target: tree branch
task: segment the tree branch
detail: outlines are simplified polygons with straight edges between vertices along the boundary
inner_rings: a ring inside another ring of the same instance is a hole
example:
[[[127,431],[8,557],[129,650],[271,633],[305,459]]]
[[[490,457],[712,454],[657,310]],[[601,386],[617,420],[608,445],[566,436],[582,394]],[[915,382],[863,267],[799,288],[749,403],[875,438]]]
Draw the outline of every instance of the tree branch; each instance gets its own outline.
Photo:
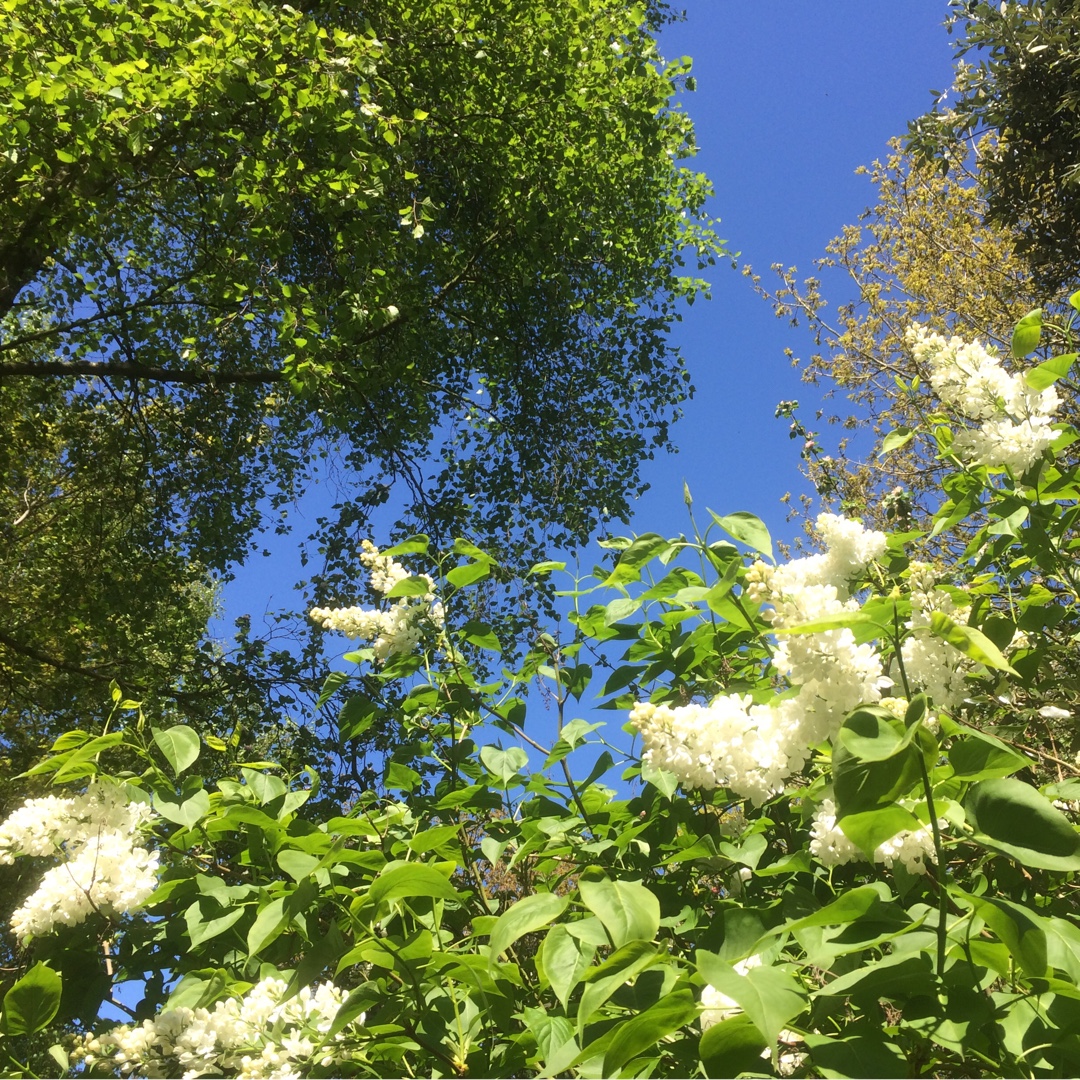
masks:
[[[85,376],[124,379],[138,379],[175,384],[202,385],[264,384],[281,382],[284,378],[283,371],[274,370],[228,372],[167,369],[132,363],[88,361],[65,362],[49,361],[0,364],[0,379],[9,376],[43,377],[48,376]]]

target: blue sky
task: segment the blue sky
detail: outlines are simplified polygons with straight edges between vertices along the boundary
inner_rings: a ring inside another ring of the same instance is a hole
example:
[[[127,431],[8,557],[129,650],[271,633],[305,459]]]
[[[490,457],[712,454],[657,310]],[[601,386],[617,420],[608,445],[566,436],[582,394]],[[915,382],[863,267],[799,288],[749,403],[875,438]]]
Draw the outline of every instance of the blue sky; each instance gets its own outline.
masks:
[[[829,241],[872,200],[871,184],[854,170],[886,154],[886,144],[931,104],[931,92],[951,83],[951,41],[942,25],[948,10],[944,0],[909,0],[888,6],[869,0],[758,0],[753,5],[726,0],[678,0],[688,17],[665,31],[660,45],[664,57],[692,56],[697,89],[684,97],[702,147],[695,166],[712,178],[716,194],[709,212],[721,219],[720,234],[762,275],[777,261],[809,273]],[[801,490],[797,448],[773,413],[779,399],[798,398],[805,421],[812,419],[815,395],[783,356],[785,346],[808,353],[808,340],[776,317],[740,274],[725,264],[714,268],[713,301],[688,308],[676,335],[698,390],[674,436],[681,453],[644,464],[644,475],[653,487],[639,502],[630,529],[676,533],[687,527],[681,485],[687,480],[698,508],[708,506],[720,513],[747,509],[765,519],[776,535],[791,535],[780,498],[788,490]],[[275,555],[267,560],[254,555],[224,592],[223,634],[238,614],[250,613],[258,623],[263,611],[302,607],[302,597],[292,587],[302,575],[295,549],[324,501],[318,494],[292,512],[293,536],[265,538]],[[840,282],[833,303],[848,299]]]
[[[711,211],[722,219],[720,234],[768,282],[770,264],[796,265],[805,276],[830,241],[872,201],[871,182],[854,170],[886,155],[888,139],[905,133],[908,121],[930,108],[931,92],[951,83],[952,43],[942,24],[948,11],[943,0],[911,0],[889,5],[862,0],[830,0],[826,3],[768,0],[750,4],[716,0],[689,0],[686,21],[666,30],[660,45],[665,56],[692,55],[698,90],[684,99],[702,147],[696,165],[712,179],[716,192]],[[783,532],[784,509],[777,500],[786,490],[799,489],[798,445],[786,439],[786,426],[772,417],[779,399],[800,399],[804,422],[812,420],[815,389],[803,384],[782,353],[785,346],[808,355],[809,339],[778,319],[742,276],[724,266],[716,268],[712,303],[694,305],[677,334],[698,391],[674,437],[682,450],[677,457],[647,464],[646,475],[654,487],[640,503],[632,527],[637,531],[657,530],[657,523],[683,521],[681,480],[686,478],[696,501],[722,513],[748,509],[766,520],[774,532]],[[825,295],[848,300],[843,280],[830,292],[826,279]]]

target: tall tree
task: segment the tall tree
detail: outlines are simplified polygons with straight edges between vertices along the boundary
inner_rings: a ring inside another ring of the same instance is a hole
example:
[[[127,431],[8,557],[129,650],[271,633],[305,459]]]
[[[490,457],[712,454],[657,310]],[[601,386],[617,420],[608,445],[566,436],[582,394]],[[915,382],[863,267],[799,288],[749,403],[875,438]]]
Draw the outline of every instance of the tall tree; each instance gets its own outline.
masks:
[[[1073,0],[1033,0],[999,3],[952,0],[952,22],[964,26],[957,42],[958,65],[954,96],[941,100],[934,110],[911,125],[910,141],[913,148],[945,165],[957,140],[992,132],[997,138],[985,144],[980,159],[980,177],[986,191],[988,213],[996,223],[1019,231],[1019,250],[1029,262],[1046,297],[1075,288],[1080,277],[1080,241],[1075,223],[1080,219],[1080,4]]]
[[[529,522],[566,540],[584,538],[606,507],[617,516],[640,487],[636,467],[643,453],[668,445],[668,426],[689,389],[687,373],[666,338],[680,299],[692,299],[703,284],[681,273],[683,254],[710,263],[720,246],[701,212],[708,185],[678,163],[694,150],[690,123],[670,101],[683,67],[663,68],[652,35],[656,18],[640,4],[566,0],[554,5],[496,0],[283,5],[90,2],[63,6],[20,0],[10,14],[4,52],[16,61],[4,81],[0,304],[6,312],[0,376],[93,380],[145,423],[152,458],[161,411],[191,434],[183,459],[148,460],[148,473],[183,469],[177,527],[215,568],[243,553],[270,476],[288,486],[318,435],[341,442],[364,483],[359,504],[383,500],[387,475],[413,485],[414,519],[440,531],[471,521],[490,534]],[[454,461],[431,487],[420,465],[435,434]],[[53,356],[23,360],[17,352],[25,343],[46,343]]]
[[[355,541],[394,487],[407,492],[404,526],[446,538],[464,530],[522,560],[546,541],[581,541],[605,514],[618,517],[641,488],[639,461],[669,445],[669,426],[692,387],[667,334],[679,309],[704,288],[694,275],[723,249],[702,209],[709,185],[681,163],[695,150],[690,122],[673,100],[687,64],[663,65],[653,39],[665,5],[593,0],[399,0],[287,3],[13,0],[4,13],[0,109],[0,407],[17,427],[51,426],[31,483],[15,444],[5,460],[10,551],[27,551],[31,529],[64,530],[34,550],[40,586],[4,596],[14,643],[0,646],[16,669],[107,672],[124,681],[155,685],[135,636],[94,624],[116,608],[103,579],[66,554],[93,512],[107,517],[94,544],[111,551],[107,572],[164,618],[171,597],[242,560],[257,534],[309,479],[312,462],[332,453],[342,460],[347,494],[321,540],[329,572],[320,598],[343,591]],[[167,650],[182,659],[192,646],[186,629]],[[153,563],[157,591],[130,568]],[[183,609],[197,623],[203,600]]]

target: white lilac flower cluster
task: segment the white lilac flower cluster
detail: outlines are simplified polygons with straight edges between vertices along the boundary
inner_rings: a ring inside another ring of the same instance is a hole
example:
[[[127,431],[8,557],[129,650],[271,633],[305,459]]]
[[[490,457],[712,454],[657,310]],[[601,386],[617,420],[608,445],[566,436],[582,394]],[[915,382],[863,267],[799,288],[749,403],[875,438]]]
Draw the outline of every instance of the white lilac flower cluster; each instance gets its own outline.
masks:
[[[283,1000],[288,985],[280,979],[268,978],[254,986],[243,998],[217,1002],[213,1009],[181,1007],[161,1013],[137,1026],[122,1025],[101,1036],[85,1035],[73,1056],[91,1066],[97,1063],[110,1065],[126,1076],[135,1072],[148,1077],[182,1076],[187,1080],[203,1076],[236,1076],[248,1080],[297,1080],[307,1072],[299,1067],[317,1063],[323,1070],[344,1059],[342,1045],[348,1031],[364,1024],[363,1013],[332,1038],[329,1032],[347,994],[329,982],[306,988],[287,1000]]]
[[[815,813],[811,830],[810,853],[825,866],[841,865],[854,861],[864,860],[863,852],[843,833],[836,820],[836,808],[832,799],[823,799]],[[883,863],[888,870],[899,860],[911,874],[923,874],[927,873],[926,860],[937,862],[932,830],[928,825],[916,830],[904,830],[878,846],[874,851],[873,862]],[[939,828],[946,828],[946,819],[939,819]]]
[[[0,864],[10,864],[18,856],[54,857],[61,861],[45,873],[37,889],[11,917],[12,930],[21,941],[48,933],[60,925],[77,925],[95,911],[110,917],[124,914],[141,905],[157,887],[158,854],[138,845],[142,829],[153,814],[145,803],[129,801],[123,787],[96,781],[82,794],[68,799],[51,796],[28,801],[0,824]]]
[[[443,606],[435,600],[434,583],[428,575],[419,575],[428,582],[429,589],[422,595],[401,597],[387,610],[354,607],[334,609],[316,608],[311,610],[310,617],[326,629],[338,631],[350,638],[372,642],[376,658],[381,664],[392,656],[410,653],[421,640],[427,628],[441,629],[444,623]],[[382,556],[371,541],[366,540],[362,542],[361,560],[369,571],[372,590],[385,596],[402,580],[410,576],[408,570],[387,556]]]
[[[1054,386],[1034,391],[1020,375],[1009,375],[1001,366],[998,358],[977,343],[968,343],[957,337],[946,339],[922,326],[913,326],[905,334],[916,363],[929,367],[931,384],[942,402],[955,408],[966,418],[980,422],[980,427],[958,432],[952,445],[956,455],[969,462],[990,467],[1005,467],[1021,475],[1041,458],[1056,436],[1050,420],[1061,404]]]
[[[685,786],[707,788],[722,786],[759,803],[782,791],[785,780],[804,766],[813,745],[835,734],[848,712],[861,704],[876,702],[889,681],[883,677],[880,657],[872,645],[858,644],[849,628],[784,637],[774,650],[773,665],[799,692],[775,705],[755,705],[749,696],[721,695],[709,705],[666,706],[640,702],[629,716],[643,737],[643,759],[652,766],[674,773]],[[754,602],[772,605],[766,617],[776,630],[858,610],[858,603],[849,597],[849,587],[871,561],[885,552],[886,536],[835,515],[823,514],[816,521],[828,551],[774,568],[757,562],[748,574],[748,595]]]
[[[909,584],[912,609],[907,627],[911,632],[900,649],[905,673],[910,690],[925,692],[939,708],[949,711],[960,705],[966,696],[965,677],[977,670],[977,666],[951,645],[932,635],[929,628],[932,614],[936,611],[962,622],[968,606],[957,604],[948,591],[936,585],[933,568],[929,564],[913,562],[910,569]]]

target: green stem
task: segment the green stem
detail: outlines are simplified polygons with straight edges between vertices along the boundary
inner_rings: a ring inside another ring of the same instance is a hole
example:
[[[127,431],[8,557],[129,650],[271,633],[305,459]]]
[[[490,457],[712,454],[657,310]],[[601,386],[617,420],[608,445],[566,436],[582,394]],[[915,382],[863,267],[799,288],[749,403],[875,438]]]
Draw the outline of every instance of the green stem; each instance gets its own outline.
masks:
[[[946,888],[942,878],[942,869],[944,865],[944,852],[933,795],[932,787],[924,756],[920,748],[916,744],[915,749],[934,842],[936,860],[933,873],[938,895],[938,914],[936,972],[939,979],[943,979],[947,938],[946,920],[948,911],[948,901]],[[899,615],[894,601],[893,608],[894,634],[894,652],[907,701],[911,701],[911,692],[903,662],[900,637]]]

